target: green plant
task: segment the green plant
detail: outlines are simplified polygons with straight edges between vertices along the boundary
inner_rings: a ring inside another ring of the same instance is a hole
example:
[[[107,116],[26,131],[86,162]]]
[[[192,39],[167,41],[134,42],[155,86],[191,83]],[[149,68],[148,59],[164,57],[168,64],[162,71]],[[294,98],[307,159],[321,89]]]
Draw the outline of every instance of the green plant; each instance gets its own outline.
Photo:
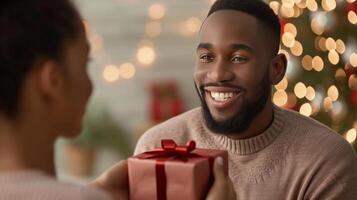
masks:
[[[98,113],[88,113],[85,117],[83,123],[82,131],[80,135],[76,138],[67,141],[70,143],[80,145],[88,147],[93,148],[101,147],[110,149],[119,154],[126,157],[132,155],[132,143],[127,134],[124,128],[120,126],[118,122],[106,111],[103,111]]]

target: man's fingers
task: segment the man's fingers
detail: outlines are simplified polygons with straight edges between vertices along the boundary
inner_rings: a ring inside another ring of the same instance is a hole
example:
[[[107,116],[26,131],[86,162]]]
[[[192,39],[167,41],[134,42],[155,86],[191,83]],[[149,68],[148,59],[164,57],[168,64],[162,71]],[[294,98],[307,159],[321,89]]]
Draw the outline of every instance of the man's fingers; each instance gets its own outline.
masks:
[[[223,163],[223,158],[219,157],[215,159],[213,168],[213,172],[215,180],[213,185],[208,194],[206,200],[236,200],[236,194],[232,183],[228,176],[226,174],[225,169]]]
[[[225,183],[227,178],[227,177],[224,170],[223,159],[222,157],[219,157],[215,159],[214,163],[213,172],[215,180],[215,183]]]

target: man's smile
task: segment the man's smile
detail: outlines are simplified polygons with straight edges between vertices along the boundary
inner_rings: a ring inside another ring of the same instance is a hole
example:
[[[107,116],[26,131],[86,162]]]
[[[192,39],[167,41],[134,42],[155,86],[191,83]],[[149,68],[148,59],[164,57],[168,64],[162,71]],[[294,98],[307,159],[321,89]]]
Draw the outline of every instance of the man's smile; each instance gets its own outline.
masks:
[[[217,109],[220,109],[227,108],[234,104],[239,97],[243,94],[243,90],[236,88],[231,87],[227,87],[207,86],[208,87],[204,87],[205,94],[205,98],[208,104],[212,106]]]

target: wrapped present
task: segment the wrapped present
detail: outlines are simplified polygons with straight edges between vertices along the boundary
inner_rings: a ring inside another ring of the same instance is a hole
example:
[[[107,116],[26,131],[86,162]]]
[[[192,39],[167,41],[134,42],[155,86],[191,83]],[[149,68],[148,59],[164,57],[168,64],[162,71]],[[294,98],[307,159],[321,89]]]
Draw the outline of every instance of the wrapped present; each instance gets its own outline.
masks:
[[[227,151],[207,149],[200,149],[196,148],[195,142],[191,140],[184,146],[177,146],[173,140],[162,140],[162,147],[135,156],[128,159],[130,194],[130,200],[197,200],[204,199],[213,182],[213,173],[212,171],[214,159],[219,156],[223,158],[226,174],[228,171],[228,155]]]

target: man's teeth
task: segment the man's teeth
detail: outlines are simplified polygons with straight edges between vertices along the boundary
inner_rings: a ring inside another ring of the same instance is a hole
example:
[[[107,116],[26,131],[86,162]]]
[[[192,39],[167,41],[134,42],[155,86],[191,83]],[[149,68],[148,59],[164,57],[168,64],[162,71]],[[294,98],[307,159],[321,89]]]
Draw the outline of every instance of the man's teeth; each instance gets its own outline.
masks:
[[[234,93],[232,92],[210,92],[211,94],[211,96],[214,100],[219,101],[225,101],[234,96]]]

